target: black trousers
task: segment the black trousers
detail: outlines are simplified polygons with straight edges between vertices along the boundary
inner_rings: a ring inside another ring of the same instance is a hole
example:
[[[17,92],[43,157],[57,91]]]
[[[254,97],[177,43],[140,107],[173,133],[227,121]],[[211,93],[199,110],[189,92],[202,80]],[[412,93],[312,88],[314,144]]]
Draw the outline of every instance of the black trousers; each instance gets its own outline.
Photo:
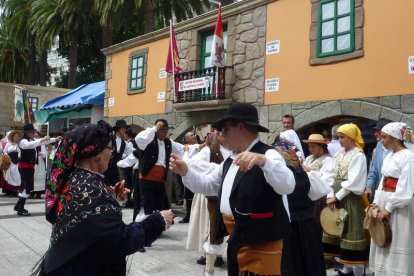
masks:
[[[165,210],[170,208],[170,204],[167,197],[165,187],[165,183],[158,181],[151,181],[139,179],[139,185],[141,197],[141,203],[144,208],[145,215],[151,214],[155,211]],[[134,210],[134,214],[136,212],[140,210]]]
[[[31,190],[32,192],[34,188],[34,175],[35,169],[27,168],[18,168],[19,173],[21,178],[21,184],[19,190],[19,192],[23,192],[24,189],[26,193],[26,194],[30,194]]]
[[[231,276],[238,276],[239,274],[239,268],[237,258],[238,251],[240,250],[241,246],[242,245],[232,243],[228,243],[227,252],[227,265],[228,275]]]

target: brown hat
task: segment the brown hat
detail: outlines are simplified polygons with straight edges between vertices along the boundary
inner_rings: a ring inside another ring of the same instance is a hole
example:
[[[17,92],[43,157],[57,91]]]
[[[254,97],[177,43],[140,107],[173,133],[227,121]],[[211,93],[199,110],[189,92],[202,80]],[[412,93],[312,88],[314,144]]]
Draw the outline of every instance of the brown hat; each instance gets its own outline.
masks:
[[[9,142],[13,142],[12,139],[15,133],[18,133],[21,137],[22,135],[22,131],[20,130],[11,130],[13,131],[9,131],[7,134],[7,139]]]
[[[318,143],[327,144],[327,142],[324,137],[320,134],[311,134],[308,139],[309,140],[303,140],[303,142],[308,143]]]

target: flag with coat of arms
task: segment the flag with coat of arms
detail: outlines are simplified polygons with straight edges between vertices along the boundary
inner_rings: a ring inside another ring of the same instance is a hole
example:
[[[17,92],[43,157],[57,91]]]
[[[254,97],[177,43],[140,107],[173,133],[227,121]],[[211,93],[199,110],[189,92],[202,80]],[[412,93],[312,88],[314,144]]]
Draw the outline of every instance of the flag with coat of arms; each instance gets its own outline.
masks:
[[[215,28],[211,52],[211,58],[210,62],[212,66],[220,67],[224,67],[225,65],[225,51],[223,35],[222,17],[221,14],[221,3],[219,6],[218,16]]]

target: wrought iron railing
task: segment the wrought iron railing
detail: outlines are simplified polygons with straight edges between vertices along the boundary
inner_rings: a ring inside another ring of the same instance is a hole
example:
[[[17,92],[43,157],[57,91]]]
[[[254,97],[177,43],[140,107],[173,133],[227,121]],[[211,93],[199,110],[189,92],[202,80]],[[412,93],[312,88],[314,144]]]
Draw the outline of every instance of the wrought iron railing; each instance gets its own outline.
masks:
[[[192,71],[183,72],[175,74],[175,88],[174,103],[179,103],[201,101],[205,101],[217,99],[225,99],[225,74],[226,68],[209,67],[204,69]],[[218,84],[216,81],[218,78]]]

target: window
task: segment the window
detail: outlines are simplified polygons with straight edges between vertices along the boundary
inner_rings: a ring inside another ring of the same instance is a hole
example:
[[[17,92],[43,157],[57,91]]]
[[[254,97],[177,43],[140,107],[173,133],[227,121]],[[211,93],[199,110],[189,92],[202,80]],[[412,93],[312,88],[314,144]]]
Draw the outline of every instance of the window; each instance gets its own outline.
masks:
[[[131,94],[144,92],[145,90],[146,72],[148,52],[148,48],[142,49],[131,53],[130,55],[128,79],[128,92]]]
[[[32,111],[37,111],[38,109],[38,104],[39,98],[35,97],[29,97],[29,101],[30,101],[32,107]]]
[[[325,0],[320,2],[319,11],[318,36],[318,57],[330,56],[335,55],[352,52],[355,48],[354,16],[354,0]]]
[[[214,34],[214,30],[212,31],[206,32],[202,34],[201,58],[201,69],[212,67],[210,63],[211,56],[211,52]],[[227,49],[227,32],[226,28],[224,28],[223,33],[224,44],[224,48]]]

